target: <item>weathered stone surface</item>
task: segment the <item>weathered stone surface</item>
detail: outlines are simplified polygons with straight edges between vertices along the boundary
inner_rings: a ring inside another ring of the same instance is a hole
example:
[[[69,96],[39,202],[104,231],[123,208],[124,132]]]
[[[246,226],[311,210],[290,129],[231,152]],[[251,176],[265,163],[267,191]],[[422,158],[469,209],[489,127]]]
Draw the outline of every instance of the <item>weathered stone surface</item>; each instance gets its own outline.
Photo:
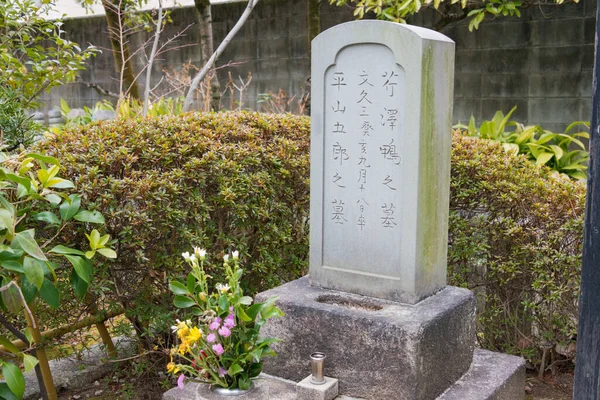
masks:
[[[254,381],[255,388],[249,393],[233,397],[231,399],[240,400],[263,400],[267,399],[288,400],[294,400],[296,397],[296,383],[271,376],[265,374],[261,374],[260,378]],[[216,395],[210,391],[209,385],[201,384],[190,382],[185,385],[183,389],[174,388],[163,394],[162,400],[222,400],[223,396]]]
[[[450,388],[437,399],[439,400],[519,400],[524,398],[525,374],[525,360],[519,357],[477,349],[474,353],[472,365],[468,372]]]
[[[454,43],[441,33],[410,25],[368,20],[340,24],[320,34],[312,42],[311,166],[310,277],[313,284],[321,287],[413,304],[446,286],[448,217],[451,138],[448,134],[451,128],[454,63]]]
[[[96,110],[93,115],[92,119],[95,121],[108,120],[116,118],[116,112],[111,110]]]
[[[78,108],[72,108],[67,114],[66,118],[69,120],[70,120],[74,119],[78,117],[82,117],[86,116],[86,112],[82,109]]]
[[[448,287],[415,305],[410,305],[356,295],[310,286],[306,277],[257,295],[259,302],[273,295],[279,296],[278,305],[286,314],[284,318],[271,319],[262,329],[261,334],[283,339],[273,346],[279,357],[265,359],[265,372],[298,382],[310,373],[308,356],[317,350],[326,354],[325,376],[338,378],[340,394],[368,399],[434,399],[467,371],[471,363],[475,339],[474,324],[474,299],[470,291],[453,287]]]
[[[318,385],[311,383],[312,375],[311,374],[296,385],[296,400],[334,400],[338,395],[338,380],[330,377],[325,377],[325,382]]]
[[[72,357],[54,360],[49,362],[50,367],[57,390],[68,390],[82,388],[90,385],[95,381],[103,377],[115,368],[118,364],[106,362],[107,355],[102,345],[95,345],[83,351],[80,358]],[[25,388],[24,400],[36,400],[40,398],[40,390],[34,370],[24,374],[26,383]],[[134,354],[137,350],[133,339],[122,336],[113,340],[120,358],[126,358]]]

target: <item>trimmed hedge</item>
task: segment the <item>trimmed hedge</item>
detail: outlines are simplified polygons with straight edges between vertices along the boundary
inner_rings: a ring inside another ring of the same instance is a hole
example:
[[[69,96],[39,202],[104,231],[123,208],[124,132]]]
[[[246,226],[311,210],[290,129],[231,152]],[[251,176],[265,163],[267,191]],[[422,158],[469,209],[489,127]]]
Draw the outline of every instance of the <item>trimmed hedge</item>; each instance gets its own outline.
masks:
[[[586,185],[572,180],[567,176],[533,164],[524,156],[506,152],[498,143],[454,134],[453,142],[449,234],[449,283],[470,288],[478,295],[478,338],[483,348],[521,354],[534,363],[538,364],[541,348],[564,348],[577,334],[578,303]],[[568,357],[575,355],[562,352]]]
[[[239,112],[225,112],[129,121],[100,122],[64,132],[41,145],[50,154],[61,158],[65,177],[75,181],[84,198],[86,207],[99,210],[106,216],[109,233],[117,238],[118,260],[98,271],[96,287],[109,288],[108,297],[115,298],[116,292],[134,320],[157,318],[172,303],[166,286],[169,276],[180,275],[185,267],[179,253],[190,250],[191,244],[207,248],[213,258],[220,258],[224,249],[240,249],[246,272],[246,289],[256,292],[298,277],[307,272],[308,257],[309,163],[309,119],[305,117]],[[584,185],[531,164],[525,157],[507,153],[499,144],[453,134],[449,260],[449,283],[470,288],[477,292],[480,309],[478,320],[480,343],[486,348],[523,354],[536,363],[541,348],[569,341],[576,332],[581,247],[583,234]]]
[[[246,290],[254,292],[278,285],[306,273],[308,248],[309,146],[309,118],[241,112],[237,113],[201,113],[142,120],[118,120],[91,124],[66,130],[40,145],[47,153],[59,157],[65,169],[64,176],[74,180],[88,208],[102,211],[107,220],[106,229],[119,242],[114,245],[118,259],[97,273],[97,286],[110,287],[134,319],[154,319],[159,310],[152,305],[170,306],[171,300],[167,285],[168,278],[182,273],[185,263],[180,253],[191,250],[192,245],[208,249],[213,266],[225,251],[238,249],[246,270]]]

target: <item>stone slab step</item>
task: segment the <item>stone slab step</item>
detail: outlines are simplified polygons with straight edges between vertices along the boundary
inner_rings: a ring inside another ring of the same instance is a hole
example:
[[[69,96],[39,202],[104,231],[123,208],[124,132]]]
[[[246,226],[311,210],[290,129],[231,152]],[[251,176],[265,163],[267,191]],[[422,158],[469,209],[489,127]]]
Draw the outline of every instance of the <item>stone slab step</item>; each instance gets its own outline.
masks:
[[[444,393],[436,400],[519,400],[524,398],[525,378],[525,360],[519,357],[477,349],[474,352],[473,362],[468,372]]]
[[[525,376],[525,360],[519,357],[477,349],[474,352],[473,362],[467,373],[445,392],[436,399],[438,400],[520,400],[524,398]],[[255,381],[255,389],[248,394],[233,397],[237,400],[296,400],[296,382],[268,375],[263,373],[260,379]],[[224,399],[211,393],[205,385],[201,385],[194,383],[187,383],[183,389],[174,388],[166,392],[163,396],[162,400],[221,400]],[[341,395],[334,400],[362,400]],[[408,399],[396,398],[398,399],[380,399],[383,400],[412,400]]]

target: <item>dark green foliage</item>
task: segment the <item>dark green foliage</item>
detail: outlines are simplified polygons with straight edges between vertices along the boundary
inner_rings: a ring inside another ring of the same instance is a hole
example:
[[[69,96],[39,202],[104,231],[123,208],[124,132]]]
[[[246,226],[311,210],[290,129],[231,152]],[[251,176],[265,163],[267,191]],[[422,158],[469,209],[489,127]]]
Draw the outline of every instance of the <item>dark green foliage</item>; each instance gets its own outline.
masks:
[[[104,213],[110,233],[120,240],[116,247],[119,259],[95,276],[113,276],[106,286],[116,282],[123,301],[132,310],[139,309],[138,316],[149,318],[171,304],[167,283],[169,276],[182,277],[185,268],[181,254],[193,245],[205,248],[218,264],[223,251],[240,250],[243,267],[247,272],[245,284],[249,294],[298,277],[306,272],[308,247],[309,151],[309,120],[303,117],[242,113],[213,113],[130,121],[98,123],[67,131],[43,145],[50,153],[61,157],[67,177],[73,179],[83,194],[83,205]],[[506,152],[499,143],[456,135],[453,144],[449,260],[449,283],[470,288],[477,292],[479,304],[479,340],[487,348],[524,354],[535,362],[540,346],[555,345],[570,340],[576,327],[585,185],[531,163],[524,156]],[[166,325],[169,319],[165,314],[160,314]]]
[[[566,175],[554,174],[545,167],[538,167],[528,161],[525,156],[506,152],[499,143],[454,134],[453,140],[449,258],[449,283],[473,289],[478,296],[478,339],[484,348],[523,354],[532,362],[539,361],[539,348],[557,346],[561,348],[572,340],[577,331],[577,308],[583,235],[583,219],[585,199],[585,184],[571,180]]]
[[[309,119],[285,115],[269,115],[254,113],[208,113],[140,120],[114,120],[66,130],[40,146],[63,161],[66,175],[75,181],[87,207],[102,212],[106,218],[108,231],[119,241],[115,248],[119,258],[106,267],[128,310],[140,307],[138,317],[151,319],[144,311],[151,311],[149,303],[170,305],[171,301],[167,285],[169,276],[180,276],[186,268],[181,253],[189,250],[191,245],[206,248],[213,259],[212,266],[223,255],[223,251],[239,250],[246,276],[245,288],[251,293],[277,285],[306,273],[308,247],[309,143]],[[208,271],[217,277],[219,271]]]

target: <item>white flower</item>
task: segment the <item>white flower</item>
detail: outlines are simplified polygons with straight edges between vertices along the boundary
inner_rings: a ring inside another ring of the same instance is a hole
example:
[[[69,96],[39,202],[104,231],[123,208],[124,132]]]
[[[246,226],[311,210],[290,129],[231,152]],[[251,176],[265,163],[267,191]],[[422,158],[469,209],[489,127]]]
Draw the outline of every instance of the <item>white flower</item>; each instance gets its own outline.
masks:
[[[224,285],[219,283],[219,284],[216,285],[216,289],[220,292],[224,294],[225,293],[230,289],[230,286],[227,284]]]
[[[205,249],[201,249],[198,247],[194,247],[194,252],[197,257],[201,260],[204,260],[206,256],[207,253]]]
[[[227,254],[226,253],[223,257],[224,262],[228,262],[229,258],[229,255]]]
[[[235,250],[237,251],[233,251],[232,253],[232,257],[235,261],[236,260],[239,258],[239,251]]]
[[[189,252],[184,252],[186,253],[182,253],[182,257],[187,261],[190,261],[190,256]]]
[[[196,261],[196,257],[195,254],[191,254],[189,258],[189,261],[192,262]]]

